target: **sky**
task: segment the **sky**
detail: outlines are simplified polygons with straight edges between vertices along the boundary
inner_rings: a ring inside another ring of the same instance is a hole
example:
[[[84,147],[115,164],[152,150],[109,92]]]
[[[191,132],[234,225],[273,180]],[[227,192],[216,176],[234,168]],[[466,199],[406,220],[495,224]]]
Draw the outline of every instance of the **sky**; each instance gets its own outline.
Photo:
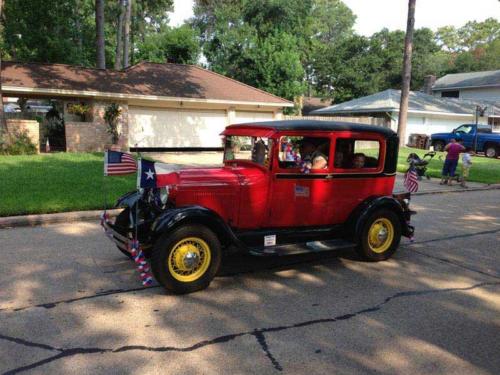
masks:
[[[416,0],[415,23],[415,28],[427,27],[435,31],[439,27],[449,25],[459,27],[472,20],[481,21],[489,17],[500,18],[500,0]],[[354,30],[359,34],[368,36],[386,27],[390,30],[405,30],[408,0],[343,0],[346,5],[350,7],[357,18]],[[174,0],[174,12],[170,14],[170,25],[177,26],[193,15],[192,8],[193,0]]]

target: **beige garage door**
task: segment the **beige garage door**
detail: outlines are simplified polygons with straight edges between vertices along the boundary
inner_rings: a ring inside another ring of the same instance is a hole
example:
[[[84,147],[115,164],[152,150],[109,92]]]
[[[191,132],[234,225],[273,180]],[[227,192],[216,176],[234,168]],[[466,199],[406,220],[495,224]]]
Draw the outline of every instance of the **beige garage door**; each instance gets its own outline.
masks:
[[[135,107],[131,106],[129,109],[129,147],[173,148],[194,147],[210,148],[221,147],[221,139],[219,135],[228,124],[227,115],[226,111],[211,111],[179,110],[162,109],[143,107]]]
[[[267,121],[274,120],[274,116],[273,112],[260,112],[240,111],[236,111],[236,118],[234,123],[248,123],[262,121]]]

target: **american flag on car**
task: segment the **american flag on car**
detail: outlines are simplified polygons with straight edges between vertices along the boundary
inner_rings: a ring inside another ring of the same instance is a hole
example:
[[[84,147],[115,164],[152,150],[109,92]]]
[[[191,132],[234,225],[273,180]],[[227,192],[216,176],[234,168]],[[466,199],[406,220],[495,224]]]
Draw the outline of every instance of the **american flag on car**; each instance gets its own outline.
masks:
[[[104,159],[104,176],[119,175],[123,175],[137,172],[137,164],[135,160],[131,154],[127,153],[109,150],[106,149]]]
[[[418,176],[415,167],[412,167],[405,173],[404,178],[404,186],[407,191],[411,193],[414,193],[418,191]]]

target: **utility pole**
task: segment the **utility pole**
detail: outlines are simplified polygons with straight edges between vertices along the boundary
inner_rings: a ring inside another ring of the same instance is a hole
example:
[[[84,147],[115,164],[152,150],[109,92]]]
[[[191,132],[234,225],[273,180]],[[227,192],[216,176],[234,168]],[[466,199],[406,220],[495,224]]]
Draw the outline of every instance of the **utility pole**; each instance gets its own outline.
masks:
[[[411,78],[411,61],[412,55],[413,35],[415,19],[415,10],[416,0],[409,0],[407,24],[404,53],[402,79],[402,85],[400,107],[398,123],[398,129],[399,143],[400,147],[405,145],[406,141],[406,128],[407,122],[408,102]]]
[[[6,122],[4,112],[3,100],[2,89],[2,76],[1,59],[2,61],[1,50],[0,53],[0,137],[3,133],[5,129],[6,131]],[[3,0],[0,0],[0,32],[2,32],[3,9]]]

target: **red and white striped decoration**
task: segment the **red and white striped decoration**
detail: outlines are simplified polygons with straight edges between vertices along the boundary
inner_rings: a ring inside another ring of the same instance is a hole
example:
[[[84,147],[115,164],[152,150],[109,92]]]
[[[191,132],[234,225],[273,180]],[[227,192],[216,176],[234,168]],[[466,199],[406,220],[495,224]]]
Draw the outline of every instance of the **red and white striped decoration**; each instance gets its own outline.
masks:
[[[407,191],[411,193],[414,193],[418,191],[418,176],[415,168],[411,168],[405,173],[404,180],[404,186]]]

